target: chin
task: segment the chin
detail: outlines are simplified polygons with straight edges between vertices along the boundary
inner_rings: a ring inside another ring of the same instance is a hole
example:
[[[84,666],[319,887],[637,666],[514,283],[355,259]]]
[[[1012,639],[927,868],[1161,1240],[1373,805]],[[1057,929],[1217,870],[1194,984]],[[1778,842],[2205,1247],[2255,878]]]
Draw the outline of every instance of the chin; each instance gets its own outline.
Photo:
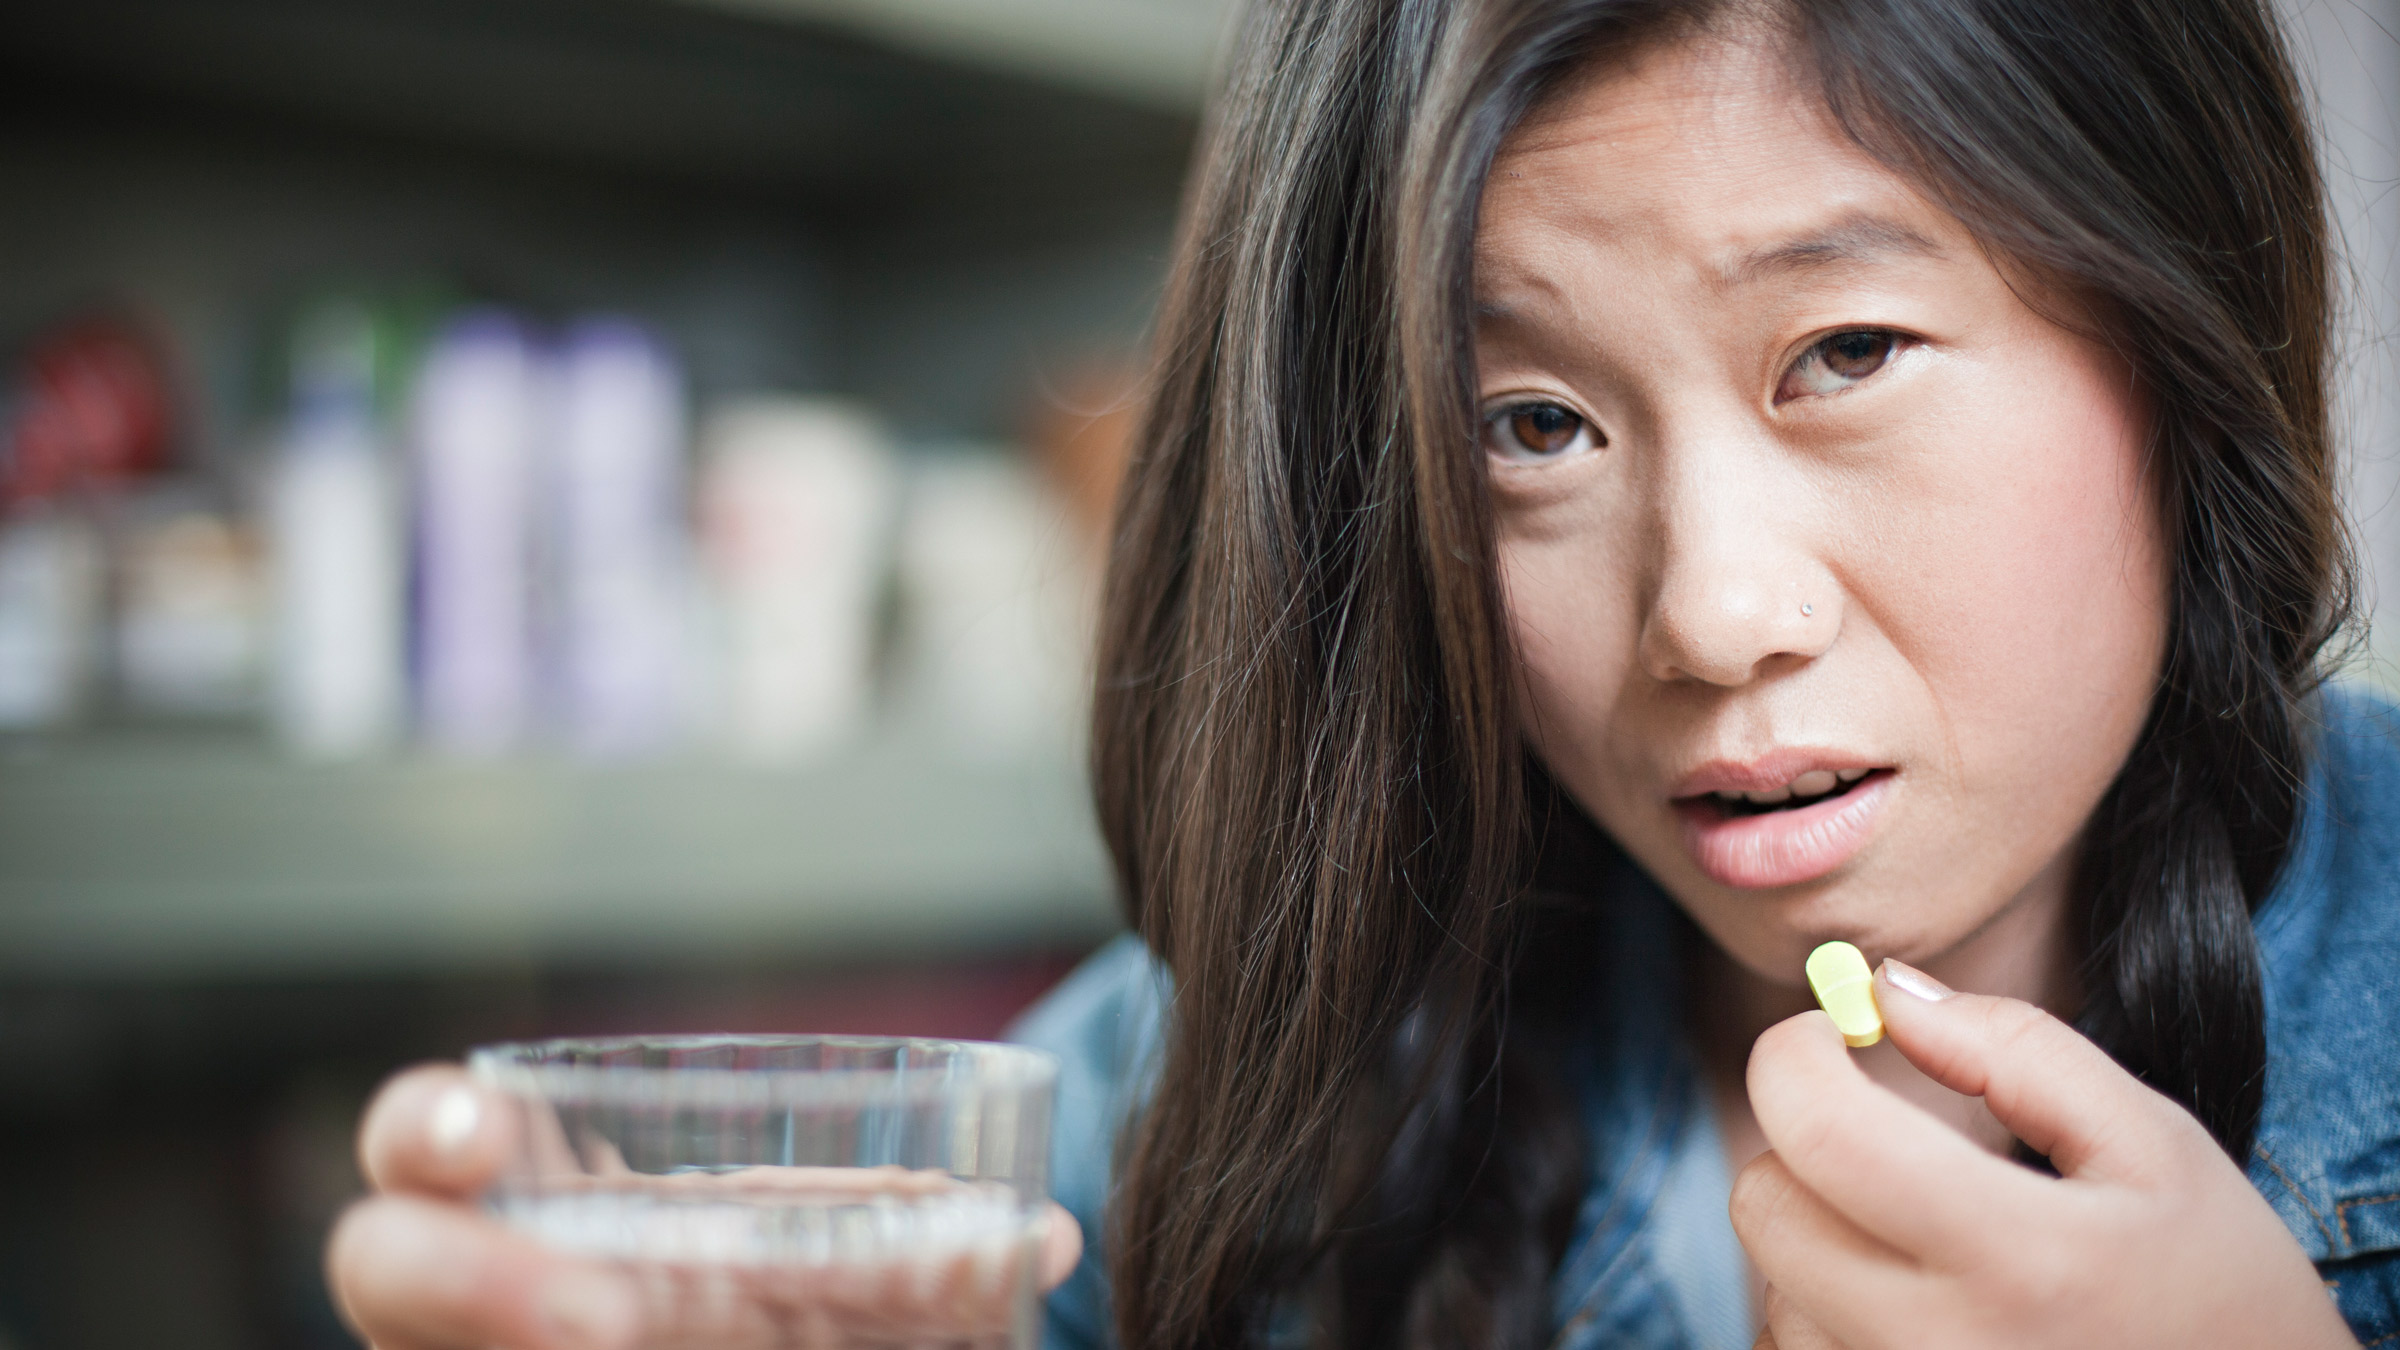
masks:
[[[1874,878],[1852,876],[1771,893],[1732,891],[1718,887],[1698,906],[1679,896],[1678,902],[1729,957],[1759,978],[1783,985],[1804,984],[1802,966],[1808,953],[1826,941],[1839,939],[1856,944],[1872,963],[1890,954],[1913,964],[1928,951],[1949,945],[1916,925],[1895,911],[1904,908]]]

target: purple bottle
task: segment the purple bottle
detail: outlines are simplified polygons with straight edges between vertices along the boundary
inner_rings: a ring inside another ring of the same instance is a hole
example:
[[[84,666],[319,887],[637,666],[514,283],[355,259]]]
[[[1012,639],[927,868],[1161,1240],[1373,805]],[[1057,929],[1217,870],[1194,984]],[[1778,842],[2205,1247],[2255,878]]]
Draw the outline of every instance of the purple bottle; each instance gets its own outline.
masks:
[[[686,410],[682,371],[668,350],[642,327],[623,319],[593,317],[572,327],[557,356],[555,375],[555,418],[545,479],[552,556],[554,672],[565,739],[579,753],[601,757],[634,755],[667,747],[679,732],[684,703],[686,556],[684,465]]]
[[[523,744],[531,723],[535,671],[533,651],[534,475],[543,426],[543,371],[522,325],[499,311],[469,311],[446,324],[426,352],[414,393],[410,431],[417,491],[416,545],[418,706],[424,738],[437,749],[475,755],[503,753]]]

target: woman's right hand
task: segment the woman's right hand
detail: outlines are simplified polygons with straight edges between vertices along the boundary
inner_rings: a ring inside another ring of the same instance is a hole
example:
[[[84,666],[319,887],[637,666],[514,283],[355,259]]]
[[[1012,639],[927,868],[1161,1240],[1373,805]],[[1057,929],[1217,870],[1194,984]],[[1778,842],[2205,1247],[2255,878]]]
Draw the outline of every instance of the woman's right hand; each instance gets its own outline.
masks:
[[[628,1350],[639,1335],[640,1302],[629,1280],[604,1266],[560,1256],[484,1215],[474,1204],[516,1146],[510,1112],[455,1065],[435,1065],[404,1071],[385,1084],[360,1124],[359,1161],[374,1194],[355,1203],[335,1226],[327,1246],[327,1272],[335,1303],[354,1329],[377,1350],[486,1350]]]

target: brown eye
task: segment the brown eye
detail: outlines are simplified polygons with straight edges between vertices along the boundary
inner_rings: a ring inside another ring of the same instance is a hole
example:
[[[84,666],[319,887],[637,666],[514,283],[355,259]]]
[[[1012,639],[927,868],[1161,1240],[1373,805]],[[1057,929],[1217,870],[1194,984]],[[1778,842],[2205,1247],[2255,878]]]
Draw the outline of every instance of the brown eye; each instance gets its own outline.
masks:
[[[1876,331],[1860,331],[1834,335],[1825,341],[1823,359],[1827,369],[1837,376],[1854,381],[1872,374],[1888,360],[1894,345],[1892,333]]]
[[[1805,351],[1781,380],[1776,396],[1777,403],[1808,395],[1827,395],[1841,392],[1885,368],[1906,339],[1891,330],[1860,329],[1831,334]]]
[[[1569,447],[1583,423],[1578,416],[1554,405],[1535,405],[1512,414],[1509,420],[1510,429],[1518,443],[1537,453],[1554,455]]]
[[[1538,402],[1504,407],[1486,417],[1486,449],[1500,458],[1517,462],[1536,462],[1561,458],[1581,448],[1605,443],[1579,414],[1556,403]]]

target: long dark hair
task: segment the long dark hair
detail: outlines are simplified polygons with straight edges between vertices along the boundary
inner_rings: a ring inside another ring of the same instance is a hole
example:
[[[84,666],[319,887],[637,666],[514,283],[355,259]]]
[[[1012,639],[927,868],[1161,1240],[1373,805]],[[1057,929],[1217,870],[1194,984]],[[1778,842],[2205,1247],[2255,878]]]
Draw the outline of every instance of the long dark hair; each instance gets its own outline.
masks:
[[[1474,415],[1470,255],[1482,182],[1503,140],[1532,107],[1595,59],[1722,22],[1769,23],[1816,74],[1841,125],[2055,294],[2074,296],[2136,370],[2154,411],[2153,475],[2175,554],[2170,649],[2146,730],[2087,831],[2076,896],[2088,923],[2084,1027],[2130,1069],[2191,1109],[2237,1159],[2248,1153],[2266,1073],[2260,976],[2250,920],[2292,836],[2319,651],[2347,614],[2346,556],[2334,492],[2326,413],[2327,262],[2314,158],[2282,39],[2260,0],[1871,0],[1254,0],[1194,178],[1160,324],[1157,381],[1115,537],[1099,664],[1094,784],[1129,918],[1174,977],[1168,1036],[1152,1097],[1125,1135],[1106,1237],[1120,1343],[1149,1350],[1256,1343],[1285,1315],[1326,1345],[1533,1345],[1549,1338],[1547,1282],[1567,1237],[1583,1173],[1577,1121],[1542,1066],[1570,980],[1540,968],[1588,913],[1538,903],[1531,883],[1565,806],[1522,750]]]

